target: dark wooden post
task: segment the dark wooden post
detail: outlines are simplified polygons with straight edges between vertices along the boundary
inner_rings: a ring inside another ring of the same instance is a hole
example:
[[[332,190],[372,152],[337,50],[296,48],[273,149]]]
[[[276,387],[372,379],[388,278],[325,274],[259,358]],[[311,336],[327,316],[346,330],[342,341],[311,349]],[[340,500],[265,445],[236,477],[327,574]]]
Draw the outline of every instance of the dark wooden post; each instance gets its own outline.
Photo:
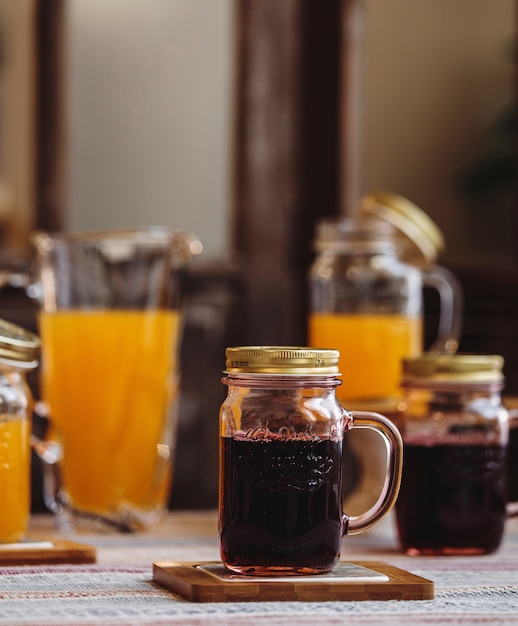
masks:
[[[340,213],[347,215],[354,215],[359,200],[364,191],[364,153],[365,131],[364,101],[365,91],[364,81],[365,71],[365,0],[342,0],[342,42],[340,60],[341,77],[340,116]]]
[[[236,165],[235,175],[236,201],[235,244],[241,255],[247,288],[245,310],[247,317],[247,341],[256,344],[276,344],[295,339],[295,329],[290,326],[295,318],[296,295],[292,272],[294,233],[300,201],[299,175],[300,161],[300,108],[301,15],[302,3],[298,0],[241,0],[238,4],[238,59]]]
[[[308,0],[239,0],[237,4],[238,41],[237,118],[235,160],[235,215],[234,244],[241,256],[247,291],[243,308],[247,342],[257,344],[302,344],[306,342],[306,274],[311,254],[311,242],[315,220],[319,215],[336,213],[338,209],[338,179],[340,70],[341,0],[326,0],[319,2]]]
[[[66,161],[65,146],[66,123],[65,80],[65,0],[38,0],[36,11],[36,103],[35,179],[36,183],[35,213],[36,217],[35,224],[37,228],[49,230],[62,230],[65,220]]]

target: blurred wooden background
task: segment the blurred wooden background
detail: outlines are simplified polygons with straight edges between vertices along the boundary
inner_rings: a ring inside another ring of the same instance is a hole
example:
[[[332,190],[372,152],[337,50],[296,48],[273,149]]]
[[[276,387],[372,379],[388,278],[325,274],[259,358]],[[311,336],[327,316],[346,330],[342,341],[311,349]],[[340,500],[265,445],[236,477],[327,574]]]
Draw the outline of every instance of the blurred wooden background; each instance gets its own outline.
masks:
[[[312,259],[311,242],[316,221],[322,216],[342,213],[357,195],[362,146],[357,129],[362,125],[363,93],[361,88],[364,3],[360,0],[327,0],[323,3],[306,0],[241,0],[236,4],[237,36],[235,44],[238,63],[235,88],[234,203],[232,231],[233,253],[218,260],[198,258],[185,276],[186,325],[182,353],[183,375],[175,481],[170,505],[179,508],[216,506],[217,494],[217,453],[218,409],[227,389],[220,382],[225,346],[243,343],[305,344],[307,314],[306,273]],[[16,77],[19,108],[16,112],[24,148],[17,163],[19,184],[23,189],[23,205],[2,224],[2,264],[22,267],[31,261],[26,249],[26,233],[34,228],[59,230],[65,227],[65,192],[67,181],[67,143],[64,99],[64,49],[66,0],[26,0],[18,26],[24,34],[21,74]],[[483,266],[450,266],[464,288],[465,314],[461,351],[502,354],[506,359],[507,393],[518,395],[518,265],[499,271]],[[0,293],[0,316],[36,331],[36,304],[17,289],[7,288]],[[432,294],[427,296],[426,341],[435,334],[436,307]],[[34,509],[42,509],[39,468],[35,461]],[[37,374],[30,377],[34,392],[38,393]]]

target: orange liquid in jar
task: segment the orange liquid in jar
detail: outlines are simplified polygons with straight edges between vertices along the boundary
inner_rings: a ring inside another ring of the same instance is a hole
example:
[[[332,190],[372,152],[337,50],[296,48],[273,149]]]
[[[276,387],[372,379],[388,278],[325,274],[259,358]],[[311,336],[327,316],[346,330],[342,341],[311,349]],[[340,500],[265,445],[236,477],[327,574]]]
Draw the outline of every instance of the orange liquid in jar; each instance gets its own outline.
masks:
[[[343,384],[337,388],[337,395],[342,401],[363,401],[393,398],[399,395],[399,389],[402,358],[419,354],[422,349],[422,317],[409,317],[396,314],[374,315],[315,313],[309,317],[309,342],[311,346],[323,348],[332,348],[340,351],[340,370],[343,376]]]
[[[40,325],[42,344],[42,393],[50,409],[53,436],[62,444],[64,452],[62,471],[63,482],[74,507],[82,511],[104,514],[115,512],[121,503],[140,510],[149,511],[163,506],[167,499],[171,477],[169,441],[164,434],[169,406],[175,395],[176,351],[180,325],[179,314],[173,311],[114,311],[64,311],[41,314]]]
[[[29,420],[0,414],[0,501],[2,509],[0,516],[0,542],[16,542],[23,538],[26,532],[30,508],[30,447],[29,443],[30,429]]]

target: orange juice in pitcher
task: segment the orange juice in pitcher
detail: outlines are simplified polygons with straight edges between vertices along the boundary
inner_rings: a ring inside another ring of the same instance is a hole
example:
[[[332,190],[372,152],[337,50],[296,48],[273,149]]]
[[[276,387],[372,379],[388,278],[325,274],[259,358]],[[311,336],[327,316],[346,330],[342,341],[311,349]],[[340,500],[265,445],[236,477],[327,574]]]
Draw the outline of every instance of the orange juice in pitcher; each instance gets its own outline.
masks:
[[[105,516],[113,514],[123,501],[128,508],[152,512],[166,501],[171,477],[170,433],[172,426],[167,410],[174,398],[177,372],[175,349],[179,331],[179,314],[175,311],[114,311],[64,311],[40,314],[40,326],[44,350],[42,381],[43,395],[51,410],[52,435],[63,447],[62,477],[64,490],[74,508]]]

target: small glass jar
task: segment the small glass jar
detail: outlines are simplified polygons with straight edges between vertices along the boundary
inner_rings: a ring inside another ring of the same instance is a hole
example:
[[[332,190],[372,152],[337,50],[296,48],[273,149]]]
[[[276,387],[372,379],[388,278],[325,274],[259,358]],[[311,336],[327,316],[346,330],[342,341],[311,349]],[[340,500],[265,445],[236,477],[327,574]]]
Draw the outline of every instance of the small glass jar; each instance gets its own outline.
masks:
[[[0,543],[17,542],[25,536],[30,512],[30,473],[32,396],[26,380],[26,372],[37,366],[37,355],[39,340],[36,336],[13,324],[0,319],[0,499],[2,506],[2,512],[0,516]]]
[[[330,571],[339,560],[343,535],[361,532],[373,525],[389,511],[395,501],[400,481],[401,437],[393,424],[381,415],[372,413],[348,413],[337,400],[335,390],[339,384],[338,351],[276,346],[226,348],[226,377],[222,380],[228,387],[228,394],[220,410],[220,480],[219,521],[221,556],[224,566],[237,573],[256,575],[309,574]],[[357,516],[345,516],[342,506],[345,459],[343,436],[352,427],[372,429],[383,438],[388,454],[384,484],[378,499],[368,511]]]
[[[496,355],[446,355],[428,354],[420,357],[404,360],[402,385],[404,392],[398,424],[404,440],[404,469],[400,493],[396,505],[397,528],[402,549],[409,555],[481,554],[495,551],[500,546],[506,518],[506,458],[509,434],[509,415],[501,400],[503,358]]]

